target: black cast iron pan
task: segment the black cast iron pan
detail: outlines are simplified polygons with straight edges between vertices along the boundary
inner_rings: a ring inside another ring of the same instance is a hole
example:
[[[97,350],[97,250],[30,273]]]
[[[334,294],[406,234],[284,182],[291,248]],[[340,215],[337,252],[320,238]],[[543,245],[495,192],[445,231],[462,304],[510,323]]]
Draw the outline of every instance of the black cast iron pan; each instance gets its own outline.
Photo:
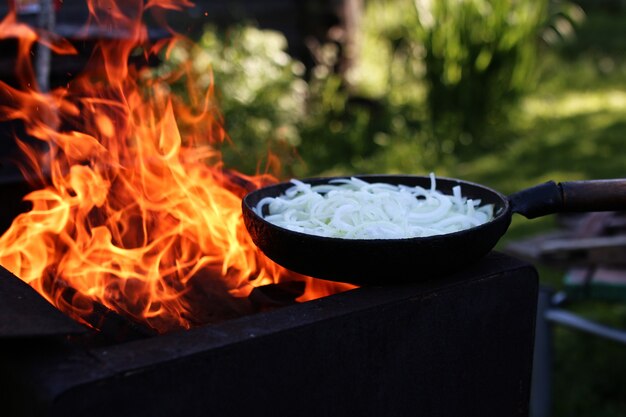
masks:
[[[323,237],[291,231],[275,225],[258,216],[252,209],[262,198],[279,196],[293,184],[287,182],[269,186],[253,191],[243,198],[242,207],[245,225],[253,241],[263,253],[280,265],[292,271],[322,279],[360,284],[394,282],[414,282],[457,271],[487,254],[507,231],[513,213],[518,213],[530,219],[559,212],[615,211],[626,209],[626,179],[576,181],[557,183],[551,181],[507,196],[482,185],[461,180],[437,177],[437,189],[447,194],[452,194],[452,188],[457,185],[461,186],[463,196],[481,200],[482,204],[495,204],[494,219],[480,226],[449,234],[419,238],[397,239],[347,239]],[[431,179],[427,176],[363,175],[357,177],[369,182],[381,182],[429,188]],[[314,185],[327,183],[331,178],[314,178],[303,181]]]

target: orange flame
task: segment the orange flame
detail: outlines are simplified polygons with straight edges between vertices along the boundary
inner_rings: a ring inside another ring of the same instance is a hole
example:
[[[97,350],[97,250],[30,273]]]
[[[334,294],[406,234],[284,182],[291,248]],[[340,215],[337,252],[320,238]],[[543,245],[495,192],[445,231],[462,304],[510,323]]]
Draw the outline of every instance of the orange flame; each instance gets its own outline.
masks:
[[[16,139],[25,157],[22,170],[26,178],[47,185],[25,196],[33,208],[17,217],[0,239],[0,263],[36,289],[56,306],[79,319],[90,313],[94,301],[161,332],[203,324],[221,317],[231,317],[254,312],[248,297],[256,286],[289,281],[306,281],[306,290],[297,301],[305,301],[348,289],[352,285],[328,283],[291,273],[268,260],[255,248],[244,227],[240,209],[241,199],[247,191],[276,181],[270,174],[249,176],[224,168],[215,145],[226,138],[210,91],[199,100],[201,110],[195,111],[170,95],[163,81],[146,76],[146,70],[128,64],[130,55],[140,47],[147,59],[180,38],[175,36],[151,45],[142,18],[144,10],[179,10],[190,3],[172,0],[130,1],[118,4],[105,0],[89,1],[89,22],[123,37],[98,43],[85,72],[66,87],[43,93],[38,90],[29,54],[34,44],[43,40],[56,53],[75,53],[69,42],[36,31],[19,22],[11,12],[0,24],[0,38],[16,38],[20,42],[16,68],[20,78],[17,87],[0,81],[0,120],[21,120],[33,141]],[[182,134],[179,123],[196,127]]]

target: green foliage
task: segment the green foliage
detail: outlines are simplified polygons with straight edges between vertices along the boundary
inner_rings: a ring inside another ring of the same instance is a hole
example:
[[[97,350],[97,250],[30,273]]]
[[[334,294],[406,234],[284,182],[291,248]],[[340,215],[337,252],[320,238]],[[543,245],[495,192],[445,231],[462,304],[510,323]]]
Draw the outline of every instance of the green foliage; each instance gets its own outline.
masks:
[[[197,44],[181,44],[174,48],[161,68],[161,72],[173,72],[191,61],[191,70],[186,78],[176,80],[171,87],[177,95],[188,99],[191,94],[189,89],[203,91],[213,88],[215,104],[224,117],[224,128],[230,140],[221,148],[225,165],[250,174],[265,169],[264,164],[268,164],[268,155],[274,154],[286,168],[296,161],[293,151],[301,142],[300,126],[305,116],[308,86],[304,78],[304,65],[286,53],[287,45],[285,37],[279,32],[259,29],[252,25],[243,24],[219,31],[216,27],[208,27]]]
[[[369,0],[366,4],[359,37],[360,41],[360,49],[358,63],[347,74],[352,94],[373,104],[374,111],[370,114],[372,123],[365,137],[376,145],[375,151],[367,155],[356,155],[351,164],[352,168],[362,172],[392,172],[421,173],[434,169],[441,161],[438,150],[424,133],[428,116],[425,103],[426,90],[423,79],[425,69],[423,63],[424,49],[412,34],[415,29],[415,9],[410,0],[398,0],[390,1]]]
[[[358,93],[374,99],[397,117],[380,127],[379,132],[389,145],[371,157],[378,161],[393,161],[405,170],[409,165],[418,170],[432,169],[455,164],[458,160],[468,160],[486,151],[510,145],[516,137],[508,135],[518,101],[536,85],[538,71],[537,58],[542,38],[546,40],[543,44],[553,46],[573,37],[573,26],[580,21],[585,12],[570,3],[553,0],[528,1],[524,0],[473,0],[453,1],[395,0],[391,2],[384,0],[369,0],[366,4],[361,36],[362,47],[359,63],[349,74],[349,80]]]
[[[352,100],[345,88],[344,80],[333,71],[339,57],[337,48],[333,44],[321,45],[314,54],[319,58],[309,80],[309,92],[306,117],[300,127],[302,138],[298,151],[302,158],[303,164],[298,172],[299,176],[316,175],[322,172],[348,170],[352,160],[356,155],[371,155],[376,149],[371,139],[372,121],[372,110],[367,102],[358,103]]]
[[[417,61],[403,50],[392,61],[394,71],[388,71],[385,62],[378,63],[390,74],[393,86],[405,86],[386,88],[381,97],[371,97],[348,88],[344,79],[334,71],[339,58],[337,45],[321,44],[315,52],[318,61],[307,78],[302,64],[288,55],[286,39],[282,34],[248,25],[239,25],[224,31],[209,26],[197,44],[181,44],[174,48],[158,71],[162,74],[174,74],[191,61],[191,70],[187,77],[172,76],[171,90],[191,105],[203,103],[191,98],[196,92],[214,88],[214,103],[223,115],[223,124],[230,140],[221,149],[225,165],[250,174],[264,170],[266,165],[278,160],[281,166],[280,176],[306,176],[326,174],[333,172],[360,172],[377,171],[386,153],[394,147],[411,142],[420,143],[419,131],[423,116],[417,79],[408,71]],[[424,152],[405,154],[397,164],[419,170],[422,165]]]
[[[361,45],[358,62],[343,78],[336,73],[338,50],[334,44],[320,45],[314,53],[318,63],[306,77],[303,65],[287,54],[287,42],[283,34],[243,24],[223,30],[208,26],[198,44],[176,47],[168,57],[160,71],[171,71],[191,59],[194,89],[215,88],[214,103],[224,116],[224,127],[231,140],[222,150],[225,164],[250,174],[264,169],[272,153],[281,162],[283,176],[304,176],[335,172],[405,171],[421,172],[452,164],[465,154],[475,154],[504,141],[509,122],[507,109],[532,83],[540,28],[548,39],[567,26],[561,20],[572,21],[573,9],[553,0],[552,14],[559,19],[545,20],[547,0],[474,0],[431,2],[423,0],[369,0],[366,4],[360,36]],[[188,96],[189,80],[177,79],[171,88],[181,96]]]
[[[508,106],[535,83],[535,74],[538,34],[546,23],[548,14],[548,1],[506,0],[479,0],[445,1],[415,0],[417,14],[416,35],[425,47],[426,79],[429,87],[427,101],[431,116],[432,130],[438,142],[448,139],[454,142],[455,147],[473,142],[480,151],[496,144],[487,137],[489,126],[503,121]]]
[[[198,100],[190,99],[196,90],[203,91],[214,88],[213,100],[223,116],[224,127],[229,139],[221,148],[225,166],[250,174],[266,170],[269,165],[283,176],[304,176],[335,170],[347,170],[355,155],[365,157],[372,154],[378,147],[372,139],[376,130],[372,123],[372,105],[351,100],[341,77],[334,72],[338,57],[338,50],[333,44],[321,45],[316,54],[320,59],[307,78],[303,64],[287,54],[287,41],[283,34],[269,30],[262,30],[250,24],[242,24],[223,30],[208,26],[197,44],[181,44],[174,48],[158,71],[162,74],[175,74],[190,61],[192,66],[186,77],[170,77],[173,81],[170,86],[173,92],[193,106]],[[280,168],[275,167],[277,160]]]

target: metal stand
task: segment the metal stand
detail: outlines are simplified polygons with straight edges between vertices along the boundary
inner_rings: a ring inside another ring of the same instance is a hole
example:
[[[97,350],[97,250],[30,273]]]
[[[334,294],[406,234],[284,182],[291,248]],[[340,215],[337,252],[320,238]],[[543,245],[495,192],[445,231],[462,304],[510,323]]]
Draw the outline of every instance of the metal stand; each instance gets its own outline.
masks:
[[[537,309],[537,318],[535,334],[535,345],[532,382],[530,412],[531,417],[550,417],[552,410],[552,391],[553,379],[552,375],[553,361],[553,329],[555,325],[559,325],[617,342],[626,345],[626,329],[619,329],[598,323],[566,310],[563,306],[566,300],[564,293],[556,292],[546,288],[540,288]]]

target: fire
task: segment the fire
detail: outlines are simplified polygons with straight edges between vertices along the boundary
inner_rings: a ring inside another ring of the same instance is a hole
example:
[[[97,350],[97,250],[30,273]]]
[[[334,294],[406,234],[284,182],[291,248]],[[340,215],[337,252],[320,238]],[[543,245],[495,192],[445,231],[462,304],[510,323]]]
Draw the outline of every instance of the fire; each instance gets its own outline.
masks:
[[[21,168],[26,179],[41,186],[25,197],[33,208],[15,218],[10,228],[0,237],[0,264],[25,281],[60,309],[80,320],[92,311],[94,301],[161,332],[204,324],[220,317],[238,316],[254,310],[247,298],[257,286],[295,281],[306,283],[306,291],[296,300],[305,301],[351,288],[348,284],[330,284],[292,273],[267,260],[252,243],[242,222],[241,199],[247,191],[277,181],[271,174],[249,176],[223,167],[217,145],[226,137],[210,90],[197,100],[201,105],[191,108],[169,94],[166,83],[147,74],[148,69],[129,64],[131,54],[141,49],[146,60],[182,39],[177,35],[151,45],[142,17],[146,9],[161,17],[164,10],[179,10],[190,4],[184,1],[125,1],[119,5],[107,0],[89,1],[90,23],[124,35],[121,39],[103,41],[95,48],[84,73],[65,86],[46,93],[38,90],[30,53],[38,42],[58,54],[76,53],[71,43],[21,24],[11,12],[0,23],[0,38],[16,38],[19,44],[16,68],[17,86],[0,81],[0,120],[21,120],[31,140],[16,139],[25,157]]]

